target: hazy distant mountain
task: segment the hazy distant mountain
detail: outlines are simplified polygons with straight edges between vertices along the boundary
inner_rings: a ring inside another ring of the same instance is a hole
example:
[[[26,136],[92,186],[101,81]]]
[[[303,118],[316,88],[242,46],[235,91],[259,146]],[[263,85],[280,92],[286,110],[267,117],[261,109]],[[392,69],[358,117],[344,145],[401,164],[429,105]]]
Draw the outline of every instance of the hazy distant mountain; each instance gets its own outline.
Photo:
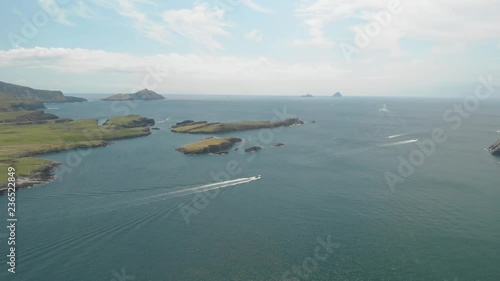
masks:
[[[342,97],[342,94],[340,92],[336,92],[333,96],[334,97]]]
[[[86,99],[76,97],[66,96],[60,91],[42,90],[35,89],[28,87],[2,82],[0,80],[0,96],[5,97],[11,98],[16,101],[24,101],[28,100],[46,103],[78,102],[86,101]]]
[[[132,94],[117,94],[104,99],[102,100],[109,101],[113,101],[132,100],[161,100],[166,98],[161,95],[160,95],[153,91],[146,89],[142,90]]]

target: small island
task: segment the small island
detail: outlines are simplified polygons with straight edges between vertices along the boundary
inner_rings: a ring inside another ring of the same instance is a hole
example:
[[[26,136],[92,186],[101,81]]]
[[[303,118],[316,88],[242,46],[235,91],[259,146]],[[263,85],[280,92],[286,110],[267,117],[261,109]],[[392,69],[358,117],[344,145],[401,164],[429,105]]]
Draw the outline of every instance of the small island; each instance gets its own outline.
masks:
[[[140,100],[162,100],[166,98],[161,95],[160,95],[153,91],[146,89],[142,90],[132,94],[118,94],[102,99],[104,101],[121,101]]]
[[[487,148],[488,152],[493,155],[498,156],[500,156],[500,140],[498,141],[494,144]]]
[[[305,94],[307,95],[302,95],[301,97],[307,98],[311,98],[314,96],[310,94]]]
[[[204,139],[194,143],[188,144],[175,150],[187,155],[202,154],[212,153],[215,154],[220,154],[222,155],[227,154],[227,150],[231,149],[236,143],[242,142],[242,139],[238,138],[224,138],[213,137]]]
[[[258,146],[253,146],[244,150],[246,151],[244,152],[257,152],[262,150],[262,147]]]
[[[342,97],[342,94],[340,92],[336,92],[333,96],[334,97]]]
[[[242,131],[255,129],[270,128],[295,125],[304,124],[304,122],[297,118],[290,118],[282,120],[274,121],[244,121],[240,122],[218,123],[209,123],[206,121],[199,121],[197,122],[190,120],[183,121],[178,123],[171,127],[171,131],[177,133],[200,134],[208,134],[223,133],[237,131]]]

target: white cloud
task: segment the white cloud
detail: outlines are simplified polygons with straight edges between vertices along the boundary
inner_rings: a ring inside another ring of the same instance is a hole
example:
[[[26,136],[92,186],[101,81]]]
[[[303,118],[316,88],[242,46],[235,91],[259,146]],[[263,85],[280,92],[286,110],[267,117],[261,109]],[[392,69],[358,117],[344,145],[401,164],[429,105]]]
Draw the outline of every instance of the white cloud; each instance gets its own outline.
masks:
[[[82,18],[89,19],[93,19],[97,17],[96,13],[84,2],[82,1],[78,1],[75,5],[74,11],[76,15]]]
[[[74,25],[74,23],[68,20],[66,12],[64,9],[60,8],[60,5],[54,0],[38,0],[38,2],[41,8],[49,15],[50,15],[53,20],[61,24],[65,25],[70,26]]]
[[[209,49],[222,49],[222,46],[216,37],[229,36],[227,29],[232,26],[230,23],[225,21],[224,18],[225,10],[217,8],[214,9],[210,8],[208,4],[196,4],[193,9],[188,9],[166,10],[163,14],[163,19],[169,29],[196,43],[204,46]]]
[[[245,39],[253,41],[258,42],[258,43],[263,42],[263,36],[261,32],[257,29],[252,29],[252,30],[248,32],[244,35]]]
[[[134,25],[136,30],[146,37],[161,43],[165,45],[171,45],[169,34],[165,27],[161,22],[159,23],[148,18],[148,16],[137,8],[134,0],[118,0],[116,6],[112,5],[113,8],[121,15],[130,18],[134,21]]]
[[[393,14],[389,25],[383,28],[379,37],[371,48],[378,50],[388,50],[393,53],[399,53],[401,38],[432,41],[433,44],[453,45],[465,42],[475,41],[498,38],[500,34],[500,23],[496,11],[500,10],[500,2],[493,0],[479,0],[475,1],[459,0],[422,0],[418,1],[408,0],[399,0],[400,5],[403,9],[400,14]],[[303,6],[296,10],[296,14],[309,29],[310,38],[297,40],[296,45],[305,44],[321,46],[327,46],[339,41],[338,38],[332,38],[325,34],[327,28],[346,19],[360,19],[365,20],[366,24],[374,20],[374,15],[383,10],[388,10],[389,3],[395,1],[377,0],[339,0],[335,1],[327,0],[316,0],[311,4]],[[363,27],[363,24],[358,24],[357,27]],[[351,25],[351,30],[355,26]]]
[[[206,3],[196,3],[192,9],[168,9],[166,10],[156,9],[160,19],[155,21],[151,12],[145,13],[143,5],[154,6],[158,7],[157,3],[147,0],[119,0],[113,1],[99,0],[95,0],[87,2],[80,1],[65,6],[59,5],[53,0],[38,0],[41,6],[48,11],[56,9],[57,11],[54,16],[55,20],[66,25],[74,25],[67,19],[68,15],[83,18],[90,19],[98,17],[93,8],[96,7],[112,10],[121,16],[131,20],[133,28],[143,36],[150,39],[165,45],[173,45],[173,34],[176,33],[196,44],[197,44],[209,49],[222,49],[222,45],[218,38],[230,35],[227,30],[232,24],[224,20],[225,10],[218,8],[213,8]]]
[[[350,95],[408,95],[410,88],[416,94],[433,90],[438,86],[454,84],[458,81],[465,83],[475,83],[477,76],[483,69],[471,64],[464,71],[460,61],[415,60],[380,63],[376,61],[358,61],[343,67],[339,61],[308,63],[298,63],[283,62],[263,57],[252,58],[174,53],[149,56],[142,56],[98,50],[37,47],[28,49],[22,48],[5,51],[0,50],[0,72],[4,78],[14,81],[17,77],[9,78],[9,68],[15,67],[24,73],[35,73],[36,77],[44,77],[45,84],[37,86],[51,89],[55,79],[61,82],[61,91],[88,92],[103,90],[115,92],[128,91],[138,85],[151,69],[157,70],[155,75],[162,77],[163,82],[155,89],[161,92],[180,93],[199,93],[269,95],[296,95],[306,93],[330,95],[340,89]],[[71,88],[66,81],[78,81],[79,88]],[[25,79],[30,80],[30,76],[24,75]],[[85,90],[81,85],[88,85]]]
[[[249,8],[255,11],[263,13],[267,13],[272,14],[276,13],[274,10],[266,7],[264,7],[256,3],[252,0],[242,0],[242,3]]]
[[[443,44],[437,45],[431,48],[431,54],[435,56],[439,56],[454,55],[464,54],[466,51],[466,44],[464,43],[456,43],[452,44]]]
[[[292,44],[296,46],[307,46],[326,47],[330,47],[334,46],[334,41],[328,38],[325,34],[324,30],[326,25],[328,21],[322,18],[314,19],[315,18],[304,21],[304,23],[308,26],[310,38],[306,39],[298,39],[294,40]]]

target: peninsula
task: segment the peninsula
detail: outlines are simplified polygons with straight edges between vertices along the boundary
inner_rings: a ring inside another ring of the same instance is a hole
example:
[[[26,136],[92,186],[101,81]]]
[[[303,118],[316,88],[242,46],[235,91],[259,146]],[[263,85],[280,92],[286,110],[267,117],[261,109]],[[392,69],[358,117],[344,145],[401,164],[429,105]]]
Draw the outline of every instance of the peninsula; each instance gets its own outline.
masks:
[[[117,94],[103,99],[101,100],[108,101],[121,101],[140,100],[162,100],[166,98],[161,95],[160,95],[153,91],[146,89],[142,90],[132,94]]]
[[[40,109],[45,108],[43,102],[73,102],[80,98],[65,97],[60,91],[52,91],[38,90],[1,82],[0,87],[0,170],[6,171],[8,167],[14,167],[16,171],[17,187],[27,187],[49,181],[53,179],[52,170],[60,164],[44,159],[32,157],[39,155],[77,149],[84,149],[109,145],[112,140],[145,136],[151,134],[149,126],[154,125],[154,120],[135,115],[130,115],[111,118],[102,125],[98,125],[98,119],[88,119],[74,120],[67,118],[60,118],[54,114],[46,113]],[[0,173],[0,194],[7,188],[7,173]]]
[[[200,121],[196,122],[191,120],[182,121],[171,127],[171,131],[177,133],[200,134],[210,134],[225,133],[229,132],[250,130],[254,129],[271,128],[304,124],[304,122],[297,118],[290,118],[282,120],[274,121],[244,121],[240,122],[216,123],[209,123],[206,121]]]
[[[14,84],[12,84],[0,81],[0,111],[5,111],[8,107],[27,109],[37,109],[44,108],[43,103],[55,103],[78,102],[88,101],[86,99],[77,97],[66,96],[60,91],[40,90]]]

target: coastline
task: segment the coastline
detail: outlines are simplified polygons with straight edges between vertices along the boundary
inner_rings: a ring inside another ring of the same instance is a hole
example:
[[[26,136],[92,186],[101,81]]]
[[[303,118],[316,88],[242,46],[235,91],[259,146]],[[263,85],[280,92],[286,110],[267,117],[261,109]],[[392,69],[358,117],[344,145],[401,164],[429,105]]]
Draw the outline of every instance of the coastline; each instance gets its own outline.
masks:
[[[36,130],[46,135],[50,135],[46,142],[40,144],[36,142],[20,143],[13,143],[9,144],[10,148],[4,152],[3,156],[0,160],[0,165],[2,168],[11,166],[16,168],[16,189],[31,187],[45,184],[54,180],[53,170],[62,163],[57,162],[37,157],[44,155],[82,149],[91,149],[111,145],[113,141],[147,136],[152,134],[151,127],[154,126],[154,120],[136,115],[129,115],[107,119],[107,125],[97,125],[97,120],[87,119],[77,120],[58,124],[54,122],[50,125],[58,128],[50,127],[49,133],[43,130],[48,123],[27,125],[3,124],[18,133],[20,138],[23,135],[30,134],[30,130]],[[0,175],[0,195],[6,191],[8,185],[5,175]],[[7,134],[0,134],[3,139],[8,138]],[[68,135],[72,140],[68,140]]]

